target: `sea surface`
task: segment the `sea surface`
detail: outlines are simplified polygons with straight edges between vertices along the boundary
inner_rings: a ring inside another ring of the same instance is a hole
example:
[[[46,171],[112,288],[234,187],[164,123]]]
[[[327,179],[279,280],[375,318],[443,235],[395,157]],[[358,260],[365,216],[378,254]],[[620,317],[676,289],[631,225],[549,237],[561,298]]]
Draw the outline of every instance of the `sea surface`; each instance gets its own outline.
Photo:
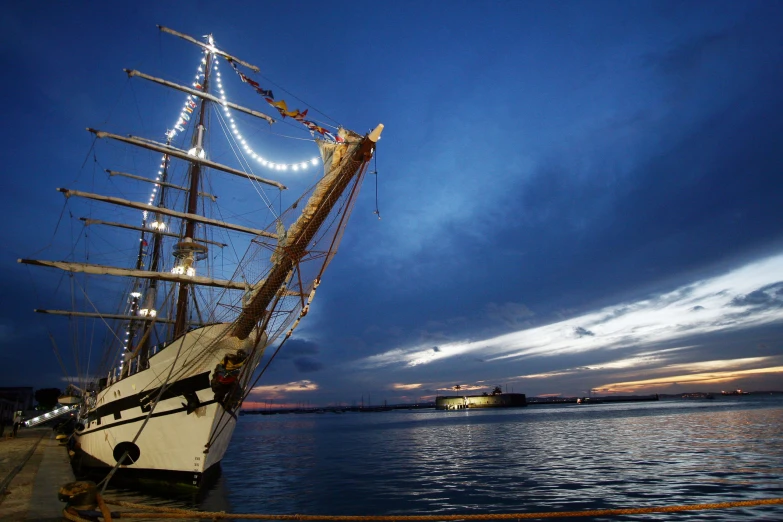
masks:
[[[258,415],[241,416],[230,448],[224,459],[221,479],[199,504],[202,509],[243,513],[337,515],[376,515],[522,513],[679,505],[783,497],[783,396],[726,398],[587,405],[536,405],[518,409],[457,411],[403,410],[370,413]],[[783,520],[783,505],[763,507],[603,518],[593,520]]]

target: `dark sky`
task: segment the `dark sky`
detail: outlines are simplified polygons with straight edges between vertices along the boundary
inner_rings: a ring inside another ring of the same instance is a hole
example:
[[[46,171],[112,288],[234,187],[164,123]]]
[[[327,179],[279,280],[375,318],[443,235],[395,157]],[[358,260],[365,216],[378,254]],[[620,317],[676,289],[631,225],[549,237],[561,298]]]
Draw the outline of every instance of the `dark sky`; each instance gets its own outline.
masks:
[[[532,395],[709,390],[783,388],[783,181],[783,32],[783,4],[776,2],[491,2],[271,3],[10,4],[2,14],[2,161],[5,183],[0,315],[0,385],[62,386],[62,373],[47,336],[52,332],[71,372],[66,321],[33,315],[32,308],[68,306],[71,279],[16,264],[17,257],[63,259],[83,231],[77,209],[102,219],[139,221],[134,213],[65,201],[54,187],[101,189],[142,200],[149,189],[106,178],[103,168],[141,172],[156,168],[157,155],[93,141],[85,126],[159,139],[180,113],[182,95],[126,78],[121,68],[128,67],[189,83],[201,56],[195,47],[156,30],[157,23],[197,36],[212,33],[220,47],[259,66],[280,97],[302,101],[359,133],[385,123],[377,157],[379,221],[375,215],[375,177],[368,177],[335,261],[330,265],[309,315],[252,396],[258,401],[317,403],[414,400],[454,386],[485,391],[497,384]],[[282,163],[317,156],[313,143],[271,137],[263,123],[241,119],[250,147]],[[229,180],[218,199],[227,217],[257,228],[268,223],[260,197],[237,180]],[[89,231],[95,250],[78,251],[95,262],[127,264],[136,246],[134,235]],[[227,96],[266,113],[270,108],[238,81],[223,62]],[[275,175],[295,193],[311,179],[289,171]],[[275,131],[292,135],[297,129],[285,125]]]

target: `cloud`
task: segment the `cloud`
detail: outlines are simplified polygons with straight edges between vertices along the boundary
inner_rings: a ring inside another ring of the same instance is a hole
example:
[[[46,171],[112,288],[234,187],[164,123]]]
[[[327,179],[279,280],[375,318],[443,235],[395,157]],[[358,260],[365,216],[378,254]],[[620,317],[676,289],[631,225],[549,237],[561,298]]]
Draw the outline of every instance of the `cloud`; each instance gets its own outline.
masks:
[[[730,303],[730,306],[759,308],[770,307],[783,307],[783,282],[777,282],[754,291],[747,294],[734,297]]]
[[[287,393],[308,392],[317,391],[320,385],[310,380],[301,380],[281,384],[256,386],[250,391],[251,400],[258,397],[276,399],[285,397]]]
[[[297,370],[302,373],[309,373],[316,372],[320,370],[324,367],[323,363],[314,359],[307,357],[299,357],[299,358],[292,360]]]
[[[577,337],[592,336],[596,336],[593,332],[582,327],[576,327],[575,326],[574,331],[576,333]]]
[[[315,355],[320,352],[320,346],[316,343],[309,340],[299,338],[295,338],[288,341],[277,357],[281,359],[292,359],[304,356]]]
[[[357,364],[364,369],[392,366],[416,367],[479,351],[485,360],[494,361],[532,357],[544,357],[658,344],[710,333],[730,331],[781,322],[778,308],[760,307],[759,302],[768,302],[774,294],[776,300],[779,286],[777,275],[783,272],[783,255],[777,255],[741,267],[719,276],[701,280],[677,288],[669,292],[650,296],[640,300],[603,308],[572,319],[480,340],[460,340],[440,344],[438,352],[431,349],[431,345],[399,347],[360,360]],[[700,306],[698,314],[687,313]],[[761,299],[759,290],[767,297]]]
[[[440,391],[472,391],[485,389],[488,387],[485,385],[478,385],[461,384],[453,386],[445,386],[436,389]],[[457,386],[460,388],[457,390]]]
[[[489,318],[499,321],[509,326],[514,327],[524,326],[529,324],[527,320],[535,314],[525,305],[521,303],[506,302],[502,304],[491,302],[486,305],[486,313]]]
[[[664,386],[688,384],[718,384],[733,381],[743,377],[754,375],[776,373],[783,373],[783,366],[774,366],[739,370],[731,370],[709,371],[695,373],[677,374],[625,382],[621,382],[605,384],[595,387],[603,392],[622,393],[628,393],[653,388],[659,388]],[[734,361],[707,361],[721,367],[731,366]]]
[[[392,389],[399,390],[410,390],[417,389],[421,388],[422,384],[419,383],[411,384],[394,383],[393,385],[392,383]]]
[[[576,373],[576,370],[572,370],[568,371],[556,371],[543,373],[522,375],[515,378],[518,379],[524,378],[527,379],[545,379],[562,376],[569,375]]]

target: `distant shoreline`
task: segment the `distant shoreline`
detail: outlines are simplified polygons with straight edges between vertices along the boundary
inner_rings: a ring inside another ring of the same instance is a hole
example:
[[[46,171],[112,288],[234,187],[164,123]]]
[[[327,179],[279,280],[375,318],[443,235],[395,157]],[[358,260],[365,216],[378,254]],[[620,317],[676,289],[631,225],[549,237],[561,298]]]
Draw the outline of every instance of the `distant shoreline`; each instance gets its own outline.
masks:
[[[705,400],[730,397],[759,396],[783,396],[783,391],[756,391],[744,392],[738,393],[732,392],[727,393],[715,392],[693,392],[674,394],[628,395],[619,396],[615,395],[579,397],[527,397],[527,405],[575,404],[581,399],[586,404],[654,401],[659,400]],[[326,407],[242,409],[240,415],[269,415],[303,413],[336,413],[359,412],[364,413],[400,410],[434,409],[435,401],[410,404],[401,404],[378,406],[330,406]]]

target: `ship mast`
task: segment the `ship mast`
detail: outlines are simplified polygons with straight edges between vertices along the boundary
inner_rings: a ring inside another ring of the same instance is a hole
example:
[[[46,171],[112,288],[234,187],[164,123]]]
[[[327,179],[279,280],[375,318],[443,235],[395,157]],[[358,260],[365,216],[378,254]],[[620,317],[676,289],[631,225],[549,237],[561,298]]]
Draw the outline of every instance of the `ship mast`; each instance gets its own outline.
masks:
[[[165,226],[161,213],[155,213],[153,224],[153,247],[149,270],[156,273],[159,270],[163,233]],[[157,317],[157,311],[155,310],[157,299],[157,287],[158,281],[152,278],[149,283],[145,300],[145,305],[141,312],[142,316],[148,316]],[[150,338],[149,332],[153,327],[152,322],[145,322],[140,342],[142,343],[140,350],[139,367],[143,369],[147,367],[149,358]],[[158,208],[165,207],[165,202],[168,172],[170,160],[169,155],[164,155],[163,160],[163,169],[160,178],[161,178]],[[171,144],[171,137],[168,137],[167,144]]]
[[[193,220],[187,219],[185,225],[185,232],[182,241],[175,246],[174,254],[179,260],[175,270],[190,271],[195,272],[194,264],[199,254],[203,256],[206,252],[206,246],[194,242],[195,224]],[[189,284],[180,283],[176,308],[174,334],[175,338],[185,334],[187,327],[187,321],[189,290]],[[198,199],[201,174],[201,165],[197,162],[191,162],[189,171],[190,181],[188,196],[187,213],[196,215],[198,208]],[[199,111],[199,119],[193,135],[192,145],[189,154],[199,157],[205,156],[203,147],[205,130],[205,117],[208,104],[208,99],[202,99]],[[208,93],[212,61],[212,52],[206,51],[203,91]],[[215,45],[211,34],[208,38],[210,47]]]

